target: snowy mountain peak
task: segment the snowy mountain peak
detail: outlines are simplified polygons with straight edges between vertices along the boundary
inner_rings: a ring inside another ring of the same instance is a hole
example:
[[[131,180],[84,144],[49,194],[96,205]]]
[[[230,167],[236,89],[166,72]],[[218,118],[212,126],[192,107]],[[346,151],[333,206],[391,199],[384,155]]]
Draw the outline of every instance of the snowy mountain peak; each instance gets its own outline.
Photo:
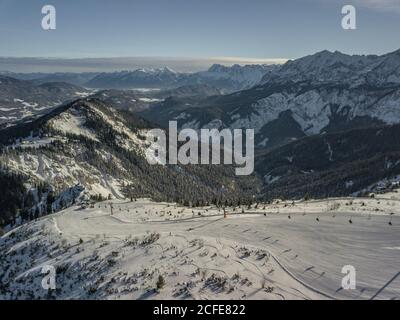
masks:
[[[295,60],[291,60],[272,72],[268,72],[262,80],[262,83],[269,83],[273,82],[277,83],[307,81],[314,83],[321,83],[328,82],[332,83],[349,84],[354,86],[367,85],[375,85],[379,86],[385,83],[400,83],[400,74],[398,68],[400,65],[400,50],[382,56],[372,55],[350,55],[342,53],[338,51],[333,52],[325,50],[315,54],[303,57]]]
[[[219,64],[213,64],[208,70],[208,72],[222,72],[227,70],[227,67],[223,65]]]
[[[242,87],[242,89],[246,89],[258,84],[267,72],[275,69],[277,67],[274,65],[240,65],[236,64],[231,66],[226,66],[219,64],[214,64],[207,71],[203,72],[199,72],[198,75],[205,79],[218,80],[229,80],[233,82]]]
[[[176,74],[177,72],[169,67],[168,66],[164,66],[166,67],[161,68],[162,72]]]
[[[172,69],[166,66],[165,67],[159,68],[142,68],[131,71],[132,72],[127,71],[126,73],[139,73],[156,74],[174,74],[178,73],[176,72]]]

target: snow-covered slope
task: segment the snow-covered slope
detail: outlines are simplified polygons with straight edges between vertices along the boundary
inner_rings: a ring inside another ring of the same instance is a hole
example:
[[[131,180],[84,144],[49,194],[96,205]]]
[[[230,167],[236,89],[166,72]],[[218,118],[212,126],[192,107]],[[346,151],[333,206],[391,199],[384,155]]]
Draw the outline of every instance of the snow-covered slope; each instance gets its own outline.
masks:
[[[29,118],[34,118],[44,114],[50,110],[66,101],[87,96],[91,93],[91,91],[68,83],[58,82],[35,84],[29,81],[19,80],[9,77],[0,75],[0,127],[9,126],[19,121]]]
[[[138,137],[140,131],[134,132],[127,127],[123,118],[105,113],[96,103],[86,102],[77,102],[67,109],[48,120],[44,126],[28,137],[18,139],[6,148],[10,151],[2,156],[2,162],[7,164],[9,170],[34,177],[47,182],[61,190],[78,183],[82,184],[91,195],[100,194],[105,197],[112,193],[115,197],[122,197],[120,187],[125,179],[116,179],[109,176],[100,170],[94,164],[80,157],[87,151],[85,143],[70,137],[81,137],[88,145],[99,144],[103,133],[92,126],[96,123],[110,127],[121,136],[116,136],[118,146],[128,151],[133,150],[144,154],[144,141]],[[126,171],[116,156],[102,148],[92,149],[93,155],[107,163],[111,163],[122,173]],[[60,153],[52,149],[57,146],[61,146]],[[21,150],[15,154],[14,149]],[[36,134],[35,138],[31,137]]]
[[[189,208],[170,203],[154,203],[143,198],[133,202],[118,201],[97,203],[93,208],[82,209],[74,207],[19,227],[0,238],[0,250],[4,253],[0,266],[0,299],[254,299],[398,299],[400,295],[398,264],[400,258],[399,227],[399,216],[390,214],[399,201],[398,197],[393,199],[332,199],[324,201],[292,202],[278,202],[243,208],[227,208],[228,216],[224,219],[222,210],[213,207]],[[42,268],[49,265],[56,269],[56,290],[51,292],[42,288]],[[356,290],[345,290],[342,286],[342,267],[352,265],[356,271]]]
[[[223,200],[247,198],[259,187],[258,179],[254,177],[233,180],[235,170],[233,166],[172,166],[150,165],[146,153],[148,145],[146,138],[148,130],[152,128],[151,124],[129,112],[119,111],[97,99],[82,99],[57,108],[50,113],[34,121],[5,129],[0,131],[0,141],[3,145],[0,152],[1,169],[0,174],[6,173],[3,179],[13,181],[15,185],[25,184],[26,188],[19,187],[17,199],[8,200],[0,196],[0,200],[7,209],[0,213],[0,225],[8,223],[10,216],[22,216],[26,220],[39,210],[38,215],[51,212],[51,203],[46,203],[51,192],[57,195],[76,185],[82,186],[88,198],[95,200],[107,198],[118,198],[148,196],[158,200],[173,200],[188,203],[202,203],[209,202],[217,196]],[[26,205],[24,199],[30,195],[32,190],[41,189],[44,199],[35,196],[35,201]]]

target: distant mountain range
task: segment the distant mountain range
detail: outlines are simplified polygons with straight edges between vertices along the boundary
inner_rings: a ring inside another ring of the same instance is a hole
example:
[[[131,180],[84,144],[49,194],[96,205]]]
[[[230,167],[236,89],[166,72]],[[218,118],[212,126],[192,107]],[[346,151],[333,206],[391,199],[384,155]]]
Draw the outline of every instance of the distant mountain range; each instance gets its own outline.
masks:
[[[143,117],[164,125],[171,120],[177,120],[180,126],[198,129],[204,127],[231,128],[254,128],[256,135],[257,148],[269,148],[279,146],[302,137],[327,132],[351,129],[373,125],[394,124],[400,122],[400,51],[380,56],[350,56],[337,52],[324,51],[314,55],[288,62],[280,67],[275,67],[265,74],[260,84],[248,89],[221,96],[216,96],[187,101],[183,98],[168,99],[154,108],[143,112]]]
[[[295,60],[289,61],[280,67],[268,72],[263,78],[262,83],[272,82],[279,83],[310,81],[312,84],[331,83],[335,83],[339,82],[343,85],[350,85],[351,87],[370,86],[391,86],[394,84],[400,84],[400,48],[399,50],[386,54],[380,56],[376,55],[347,55],[337,51],[331,52],[327,50]]]
[[[141,69],[133,71],[127,71],[111,73],[101,73],[86,83],[86,86],[94,88],[117,88],[121,89],[140,88],[157,88],[168,89],[191,85],[207,85],[229,92],[249,88],[260,82],[267,71],[274,70],[277,66],[259,65],[249,65],[243,66],[235,65],[231,67],[227,67],[220,65],[213,65],[209,70],[195,73],[178,73],[168,68],[156,69]]]
[[[39,84],[34,80],[19,80],[5,76],[0,77],[0,115],[6,128],[0,129],[1,159],[0,181],[7,185],[8,196],[1,198],[4,213],[3,223],[21,212],[32,217],[33,212],[57,209],[63,196],[82,189],[90,197],[111,195],[115,197],[148,196],[154,199],[198,203],[259,199],[319,197],[368,194],[376,185],[389,184],[400,177],[400,148],[398,136],[400,132],[400,51],[378,56],[351,56],[336,52],[323,51],[279,66],[213,66],[207,71],[190,74],[177,73],[169,69],[145,70],[99,74],[88,81],[95,87],[115,87],[94,92],[71,84],[56,82]],[[150,166],[143,155],[145,131],[155,126],[167,127],[170,120],[176,120],[181,128],[254,129],[256,136],[256,175],[238,179],[230,166]],[[90,98],[69,101],[89,94]],[[119,88],[131,86],[137,89],[123,90]],[[25,204],[26,197],[35,199]],[[7,181],[13,181],[14,189],[10,185]]]
[[[137,112],[145,110],[151,105],[172,96],[180,98],[201,98],[214,95],[218,95],[251,86],[259,82],[268,70],[273,70],[273,66],[254,65],[225,67],[220,65],[214,65],[207,71],[192,74],[184,73],[178,73],[166,67],[161,69],[140,69],[133,71],[106,73],[22,73],[0,72],[0,127],[8,126],[24,119],[30,119],[41,115],[66,101],[88,96],[94,93],[94,97],[106,102],[114,104],[116,108]],[[132,92],[121,89],[132,89]],[[157,89],[152,91],[148,89]]]
[[[77,73],[67,72],[45,73],[39,73],[41,72],[33,73],[26,73],[4,72],[0,72],[0,75],[10,77],[21,80],[25,80],[30,81],[35,84],[41,84],[51,82],[65,82],[79,86],[82,86],[100,73],[96,72],[87,72]]]
[[[98,73],[93,72],[71,73],[24,73],[0,72],[0,75],[30,81],[35,84],[40,84],[50,82],[66,82],[80,86],[99,89],[137,89],[143,88],[172,89],[184,86],[191,86],[204,85],[216,88],[225,92],[230,92],[249,88],[259,83],[267,72],[277,69],[277,65],[240,65],[226,66],[215,64],[206,71],[191,73],[185,73],[177,72],[167,67],[156,69],[139,69],[131,71],[108,72]]]
[[[67,82],[43,82],[46,80],[62,80],[74,82],[81,74],[17,74],[7,73],[7,75],[0,75],[0,127],[9,126],[21,121],[26,121],[44,114],[67,101],[92,95],[93,97],[108,103],[112,103],[118,109],[128,110],[136,112],[145,110],[151,105],[171,96],[180,97],[203,97],[222,94],[222,90],[207,84],[199,84],[185,85],[162,90],[134,89],[130,90],[112,89],[99,90],[89,89]],[[9,75],[27,79],[23,80],[11,77]],[[86,78],[87,74],[82,74],[83,78]]]

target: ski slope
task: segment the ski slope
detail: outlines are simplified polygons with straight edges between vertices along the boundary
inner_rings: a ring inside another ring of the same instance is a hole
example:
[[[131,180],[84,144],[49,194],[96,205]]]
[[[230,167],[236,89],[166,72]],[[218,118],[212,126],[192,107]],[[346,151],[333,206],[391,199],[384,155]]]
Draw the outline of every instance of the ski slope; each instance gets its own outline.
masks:
[[[282,202],[227,210],[228,216],[224,218],[223,210],[214,207],[198,208],[187,208],[174,204],[156,203],[144,198],[131,202],[121,200],[98,203],[94,207],[85,209],[74,207],[23,226],[6,234],[0,240],[1,252],[6,255],[0,266],[3,270],[1,284],[10,283],[0,294],[1,299],[18,298],[49,298],[47,291],[41,288],[41,268],[45,265],[54,265],[57,270],[57,290],[53,297],[64,299],[314,299],[400,299],[400,217],[390,212],[399,208],[397,199],[379,199],[337,199],[303,202]],[[344,265],[355,266],[357,286],[356,290],[343,290],[341,283],[344,276],[341,272]],[[165,285],[160,291],[154,290],[159,274],[165,279]]]

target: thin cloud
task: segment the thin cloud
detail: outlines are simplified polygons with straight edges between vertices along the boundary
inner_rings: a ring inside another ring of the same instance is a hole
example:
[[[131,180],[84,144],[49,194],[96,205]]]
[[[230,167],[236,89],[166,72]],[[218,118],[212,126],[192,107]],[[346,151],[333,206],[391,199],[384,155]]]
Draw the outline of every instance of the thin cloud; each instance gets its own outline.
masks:
[[[235,57],[216,57],[210,59],[218,62],[219,60],[221,64],[282,64],[288,61],[288,59],[280,58],[255,58]]]
[[[400,0],[355,0],[355,4],[361,6],[371,9],[381,11],[387,11],[400,13]]]
[[[400,0],[356,0],[357,4],[362,5],[369,8],[377,10],[390,11],[396,11],[400,13]]]
[[[287,61],[287,59],[271,59],[232,57],[199,58],[177,57],[131,57],[97,58],[77,58],[73,59],[51,58],[38,57],[34,58],[24,57],[0,57],[0,71],[21,72],[25,73],[36,72],[105,72],[127,70],[133,70],[141,68],[159,68],[167,66],[177,71],[184,72],[194,72],[207,69],[213,64],[231,65],[236,64],[280,64]]]
[[[331,3],[335,1],[340,4],[344,5],[348,4],[377,11],[389,12],[393,12],[400,13],[400,0],[312,0],[310,1],[316,2]]]

